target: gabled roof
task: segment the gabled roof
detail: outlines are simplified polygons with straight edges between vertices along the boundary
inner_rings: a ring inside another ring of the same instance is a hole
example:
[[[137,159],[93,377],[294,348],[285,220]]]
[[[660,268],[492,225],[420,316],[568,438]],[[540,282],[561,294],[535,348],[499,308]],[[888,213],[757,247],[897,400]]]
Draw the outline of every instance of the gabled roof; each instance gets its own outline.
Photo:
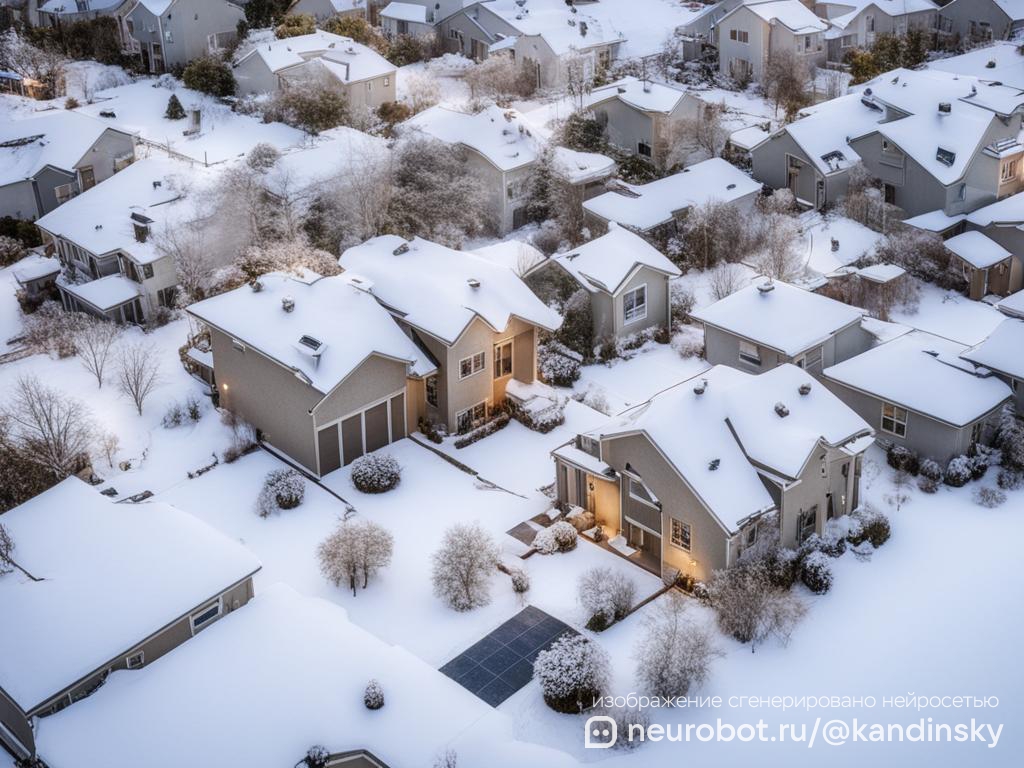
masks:
[[[534,246],[527,242],[515,239],[510,239],[472,250],[476,254],[495,263],[500,264],[510,269],[520,276],[526,275],[530,270],[546,260],[546,256]]]
[[[1024,0],[993,0],[996,6],[1006,14],[1012,21],[1016,21],[1024,19]]]
[[[142,295],[142,289],[141,285],[119,274],[112,274],[98,279],[80,283],[69,282],[58,276],[57,282],[65,291],[101,312],[105,312],[132,301]]]
[[[641,237],[611,221],[607,233],[568,252],[554,255],[549,260],[566,271],[582,286],[591,292],[601,291],[613,295],[617,294],[622,285],[637,267],[644,266],[674,278],[681,274],[678,268],[664,255]]]
[[[372,282],[371,292],[387,307],[409,324],[434,336],[449,345],[453,344],[474,319],[478,317],[497,332],[504,331],[514,317],[548,330],[556,330],[563,322],[559,314],[542,303],[512,270],[473,253],[455,250],[417,237],[409,242],[393,234],[374,238],[345,251],[338,262],[344,269],[366,277]]]
[[[824,370],[825,377],[886,401],[957,427],[964,427],[993,410],[1011,395],[1009,387],[985,369],[978,369],[971,363],[960,358],[966,347],[946,339],[919,331],[913,331]]]
[[[1007,319],[997,326],[985,340],[963,352],[961,358],[1010,376],[1020,381],[1024,381],[1024,319]]]
[[[417,372],[428,373],[434,366],[367,290],[368,283],[351,274],[322,278],[310,272],[302,277],[273,272],[260,278],[260,290],[245,286],[194,304],[188,308],[189,314],[240,341],[295,372],[320,393],[327,394],[349,376],[364,360],[375,354],[405,362]],[[293,306],[290,312],[284,309],[285,299],[290,299]]]
[[[621,42],[625,37],[614,27],[602,3],[595,6],[584,5],[577,9],[568,7],[564,0],[529,0],[525,4],[512,0],[490,0],[482,5],[524,35],[537,35],[544,39],[556,55],[563,55],[574,49],[583,49],[609,43]]]
[[[997,309],[1007,315],[1014,317],[1024,318],[1024,289],[1002,299],[996,304]]]
[[[825,175],[847,169],[861,159],[859,155],[848,143],[850,137],[867,133],[874,129],[882,116],[879,111],[872,109],[863,103],[860,93],[851,93],[802,110],[801,118],[784,127],[780,132],[789,134],[819,171]]]
[[[695,319],[788,355],[793,356],[825,341],[841,329],[859,321],[864,314],[864,310],[780,281],[763,280],[755,284],[749,285],[707,307],[696,310],[691,314]]]
[[[712,158],[687,167],[679,172],[643,185],[621,183],[622,191],[610,191],[585,201],[583,205],[586,210],[608,221],[612,221],[642,231],[646,231],[672,220],[677,213],[710,201],[732,202],[757,193],[763,185],[721,158]]]
[[[48,165],[73,174],[76,165],[107,129],[118,130],[92,117],[70,110],[58,110],[42,116],[19,120],[9,120],[0,125],[0,186],[32,178]]]
[[[610,84],[593,89],[586,99],[586,105],[591,106],[614,99],[646,112],[671,113],[687,95],[686,91],[659,83],[639,80],[631,75]]]
[[[1012,254],[1000,245],[979,231],[972,230],[953,237],[943,242],[947,249],[972,266],[979,269],[987,269],[1002,261],[1011,258]]]
[[[844,29],[868,7],[873,6],[886,15],[894,18],[914,13],[937,11],[939,7],[930,0],[840,0],[836,5],[850,6],[854,9],[842,15],[829,19],[832,25],[840,29]]]
[[[42,581],[31,581],[16,570],[0,578],[0,602],[3,606],[4,628],[0,635],[0,686],[26,711],[30,711],[216,595],[260,569],[260,563],[250,551],[196,518],[164,503],[122,504],[112,502],[73,476],[3,515],[2,521],[16,544],[16,562]]]
[[[47,0],[39,5],[39,11],[60,15],[67,15],[85,12],[98,12],[111,10],[122,4],[126,0],[87,0],[87,7],[83,9],[78,7],[76,0]]]
[[[374,50],[349,38],[318,30],[314,33],[260,43],[256,45],[236,62],[236,66],[254,56],[260,58],[272,72],[276,73],[314,59],[318,59],[343,82],[356,82],[377,77],[395,71],[396,67]]]
[[[966,216],[967,221],[975,225],[981,227],[1008,225],[1018,226],[1024,224],[1024,192],[1020,192],[995,202],[977,209]]]
[[[423,24],[428,23],[426,5],[402,2],[391,2],[378,14],[383,18],[391,18],[397,20]]]
[[[753,2],[745,5],[752,12],[769,23],[776,21],[797,34],[804,34],[825,31],[828,27],[828,23],[818,17],[798,0],[769,0],[765,2]]]

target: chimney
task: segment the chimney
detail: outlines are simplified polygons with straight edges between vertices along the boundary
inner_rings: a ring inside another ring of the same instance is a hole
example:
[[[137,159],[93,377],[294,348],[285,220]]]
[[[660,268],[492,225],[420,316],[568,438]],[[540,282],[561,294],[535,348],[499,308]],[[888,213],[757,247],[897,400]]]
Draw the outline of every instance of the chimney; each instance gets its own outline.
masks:
[[[798,391],[801,396],[807,396],[811,391],[811,384],[805,382],[799,386]]]
[[[283,310],[288,313],[292,312],[295,306],[295,300],[290,296],[283,296],[281,302]]]
[[[774,407],[775,412],[780,418],[784,418],[789,415],[789,409],[781,402],[777,402]]]
[[[768,278],[765,282],[757,286],[758,291],[763,295],[767,295],[769,293],[774,290],[774,284],[771,278]]]
[[[951,114],[951,103],[947,102],[940,102],[938,105],[938,113],[942,115]]]
[[[701,383],[693,388],[694,393],[699,396],[703,394],[707,390],[708,383],[707,379],[702,379]]]

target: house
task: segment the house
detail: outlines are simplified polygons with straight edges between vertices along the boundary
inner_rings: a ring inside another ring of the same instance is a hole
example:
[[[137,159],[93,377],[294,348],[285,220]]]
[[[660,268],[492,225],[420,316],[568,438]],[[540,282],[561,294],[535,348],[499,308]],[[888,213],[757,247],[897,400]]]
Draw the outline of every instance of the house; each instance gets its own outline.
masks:
[[[627,77],[606,86],[594,89],[586,100],[586,104],[595,117],[604,127],[606,138],[610,144],[625,152],[647,159],[659,168],[665,168],[667,161],[666,155],[674,133],[684,121],[698,118],[704,107],[703,102],[688,92],[657,83]]]
[[[955,266],[959,268],[967,284],[967,294],[971,299],[979,300],[990,294],[1004,296],[1012,292],[1010,288],[1010,280],[1013,255],[999,244],[979,231],[968,231],[944,241],[945,248],[952,254]]]
[[[1018,413],[1024,413],[1024,318],[1012,317],[999,324],[985,340],[963,352],[961,358],[992,371],[1009,386],[1014,398],[1014,404]]]
[[[194,185],[206,183],[212,172],[172,158],[150,157],[138,161],[95,189],[85,192],[36,222],[48,245],[49,253],[57,255],[66,272],[56,282],[65,308],[121,322],[143,323],[153,319],[164,308],[174,308],[177,294],[177,271],[173,255],[160,247],[161,238],[176,228],[187,227],[197,216],[190,193]]]
[[[402,36],[410,36],[423,39],[435,37],[433,18],[433,10],[422,4],[403,2],[391,2],[379,12],[379,20],[380,26],[385,36],[390,39]]]
[[[1020,290],[1024,285],[1024,231],[1020,227],[1024,226],[1024,192],[1020,192],[968,213],[964,220],[967,231],[981,233],[989,240],[996,243],[1011,254],[1011,259],[1007,269],[1003,273],[995,275],[990,284],[996,288],[990,288],[989,292],[1005,296]],[[1005,261],[1000,264],[1005,267]]]
[[[728,365],[748,372],[762,373],[785,363],[793,363],[817,377],[827,368],[861,353],[871,346],[872,336],[860,326],[864,310],[777,280],[766,279],[745,287],[709,306],[693,311],[690,316],[704,325],[705,356],[709,363]]]
[[[348,38],[319,30],[311,34],[259,43],[234,63],[234,73],[238,86],[237,93],[242,96],[263,93],[273,93],[290,86],[300,87],[311,80],[325,83],[346,97],[350,109],[375,109],[384,103],[395,101],[395,66],[375,51]]]
[[[825,369],[822,380],[840,399],[878,430],[879,439],[911,449],[921,455],[943,463],[953,457],[967,453],[972,444],[989,444],[999,409],[1012,395],[1010,387],[987,369],[961,358],[967,347],[920,331],[913,331]]]
[[[34,220],[52,211],[78,194],[91,188],[133,162],[135,158],[135,139],[132,134],[71,110],[61,110],[42,116],[0,124],[0,215],[25,220]]]
[[[125,22],[128,32],[139,44],[139,52],[143,69],[152,73],[161,73],[183,67],[196,58],[208,55],[219,55],[237,40],[238,24],[246,19],[242,6],[224,0],[138,0],[129,13]]]
[[[32,300],[41,299],[56,292],[56,280],[62,268],[58,259],[44,256],[38,253],[31,253],[21,259],[13,266],[12,273],[18,286],[19,291],[23,292],[26,298]]]
[[[114,671],[141,669],[248,602],[253,596],[253,577],[261,564],[247,549],[194,517],[164,503],[117,504],[73,476],[3,515],[3,524],[15,543],[18,568],[0,578],[0,601],[4,615],[4,630],[0,635],[0,742],[19,757],[35,756],[39,733],[47,728],[36,719],[48,717],[96,692]]]
[[[369,283],[353,274],[322,278],[312,273],[294,276],[272,272],[250,285],[190,305],[186,312],[210,330],[213,371],[220,405],[254,425],[263,441],[316,476],[323,476],[359,457],[405,437],[417,411],[409,399],[407,377],[431,375],[436,369],[431,360],[398,326],[369,292]]]
[[[583,205],[588,224],[598,230],[606,228],[611,221],[650,238],[674,234],[678,223],[684,218],[691,208],[699,207],[713,201],[732,204],[742,211],[751,210],[763,186],[737,168],[721,158],[712,158],[687,167],[676,173],[643,185],[616,182],[609,191],[585,201]]]
[[[720,72],[739,81],[760,81],[771,56],[780,51],[795,52],[810,68],[824,66],[826,59],[825,32],[829,25],[798,0],[766,0],[762,2],[749,2],[737,6],[718,21],[716,36],[718,46]]]
[[[127,31],[126,18],[136,0],[45,0],[38,3],[36,11],[37,19],[33,25],[58,28],[64,25],[105,17],[111,17],[115,20],[120,41],[125,49],[129,49],[136,43]]]
[[[805,371],[787,363],[757,377],[720,364],[661,393],[553,452],[558,502],[592,511],[614,547],[670,581],[679,573],[704,581],[716,570],[735,564],[744,550],[777,533],[782,546],[796,547],[813,533],[822,534],[828,520],[852,512],[860,503],[859,486],[863,453],[872,442],[870,426]]]
[[[959,55],[932,60],[926,64],[927,68],[975,77],[983,80],[998,81],[1009,86],[1024,89],[1024,71],[1019,66],[1020,60],[1017,51],[1018,43],[1010,40],[1000,40],[988,45],[979,46]],[[946,23],[944,16],[939,23]]]
[[[953,0],[942,7],[940,13],[945,27],[962,41],[973,44],[1011,39],[1024,27],[1024,5],[1014,0]]]
[[[574,283],[589,293],[593,318],[593,338],[597,341],[622,338],[652,328],[670,329],[671,325],[670,281],[681,274],[678,268],[665,256],[642,238],[627,229],[611,223],[605,234],[565,253],[556,254],[528,270],[527,280],[543,271],[556,269],[570,276]]]
[[[418,423],[420,418],[445,427],[451,433],[463,433],[484,422],[492,410],[506,400],[506,388],[512,380],[532,385],[537,375],[537,336],[540,331],[554,332],[562,323],[560,315],[542,303],[511,269],[470,252],[457,251],[417,237],[408,242],[396,236],[381,236],[344,251],[339,262],[345,271],[357,273],[371,284],[369,290],[435,363],[438,371],[410,383],[410,423]]]
[[[367,18],[367,0],[294,0],[288,8],[287,13],[291,15],[307,14],[313,16],[319,23],[338,16],[363,18]]]
[[[827,40],[828,63],[843,63],[846,53],[855,48],[869,49],[879,35],[905,36],[910,29],[916,29],[928,34],[934,34],[938,28],[939,8],[932,0],[836,0],[814,4],[815,14],[831,23],[830,29],[824,34]]]
[[[480,179],[488,193],[487,208],[493,228],[502,235],[527,223],[526,213],[530,186],[530,179],[548,143],[517,112],[492,105],[474,114],[467,113],[442,106],[431,107],[403,123],[401,129],[406,135],[417,131],[451,145],[465,148],[470,171]],[[552,151],[553,170],[560,178],[574,187],[583,201],[592,196],[615,171],[614,161],[604,155],[576,151],[556,146]]]

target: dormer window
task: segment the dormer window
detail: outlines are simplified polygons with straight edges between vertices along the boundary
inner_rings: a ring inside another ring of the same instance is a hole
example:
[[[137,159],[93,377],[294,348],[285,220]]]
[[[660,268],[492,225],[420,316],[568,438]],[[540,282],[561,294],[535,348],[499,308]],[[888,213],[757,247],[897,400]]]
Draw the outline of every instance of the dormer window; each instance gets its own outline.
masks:
[[[314,353],[320,350],[323,346],[323,342],[315,338],[308,335],[302,335],[299,340],[300,344],[309,349]]]
[[[936,160],[950,168],[955,162],[956,156],[955,152],[939,147],[936,154]]]
[[[145,216],[139,213],[132,213],[131,218],[133,226],[135,238],[137,242],[144,243],[147,241],[150,234],[150,227],[152,220]]]

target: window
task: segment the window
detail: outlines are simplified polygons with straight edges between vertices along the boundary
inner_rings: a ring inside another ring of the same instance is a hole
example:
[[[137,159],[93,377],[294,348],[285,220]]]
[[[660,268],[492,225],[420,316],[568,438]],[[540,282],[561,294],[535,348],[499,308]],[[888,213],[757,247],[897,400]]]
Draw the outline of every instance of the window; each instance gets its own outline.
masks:
[[[448,31],[448,35],[449,39],[453,39],[457,40],[461,38],[458,30],[451,27]]]
[[[512,360],[512,340],[495,345],[494,350],[494,378],[496,379],[511,375],[513,363]]]
[[[177,287],[175,286],[158,290],[157,294],[159,306],[173,308],[175,304],[175,300],[177,292]]]
[[[486,402],[481,402],[458,413],[456,417],[457,425],[457,430],[460,434],[468,431],[481,423],[486,417]]]
[[[140,650],[128,656],[126,660],[126,665],[128,669],[135,669],[143,666],[145,662],[144,650]]]
[[[1009,181],[1015,178],[1017,174],[1017,167],[1018,161],[1014,159],[1003,164],[1001,168],[1000,180],[1003,182]]]
[[[907,410],[898,406],[884,402],[882,409],[881,427],[883,431],[902,437],[906,437],[908,413]]]
[[[936,151],[936,160],[950,168],[955,163],[956,157],[956,153],[950,150],[940,147],[938,147]]]
[[[966,183],[961,183],[957,190],[957,201],[964,201],[966,198]]]
[[[646,142],[642,140],[638,142],[638,155],[649,158],[652,157],[652,150],[651,145]]]
[[[632,498],[645,504],[656,507],[658,506],[658,501],[642,482],[632,478],[629,479],[629,493]]]
[[[427,403],[432,406],[437,407],[438,405],[438,375],[432,375],[427,378],[425,382],[425,395]]]
[[[596,458],[600,458],[600,446],[598,440],[588,435],[579,435],[579,449]]]
[[[875,21],[874,16],[869,14],[865,19],[867,31],[872,34],[875,30]]]
[[[980,444],[982,440],[984,427],[984,422],[980,421],[972,425],[971,434],[971,444]]]
[[[460,360],[459,365],[459,378],[463,379],[478,373],[484,369],[485,361],[485,352],[479,352],[471,356]]]
[[[739,345],[739,352],[738,357],[740,362],[742,362],[759,367],[761,364],[761,359],[758,346],[748,341],[740,340]]]
[[[384,87],[389,87],[390,85],[390,79],[389,77],[385,77],[383,83]]]
[[[142,271],[144,279],[151,279],[154,275],[154,271],[152,265],[147,263],[147,264],[142,265]]]
[[[730,29],[730,39],[744,44],[749,44],[749,32],[745,30]]]
[[[817,514],[817,505],[814,505],[808,510],[801,512],[798,519],[798,539],[801,544],[811,535],[816,532]]]
[[[744,533],[744,548],[748,548],[756,545],[758,529],[756,524],[755,524],[748,527],[748,528]]]
[[[367,91],[371,91],[372,89],[372,81],[368,81],[366,84],[366,89]]]
[[[218,617],[221,612],[221,608],[220,599],[191,616],[191,624],[193,632],[198,631]]]
[[[629,291],[623,295],[623,315],[624,323],[627,324],[645,319],[647,315],[646,284]]]
[[[692,543],[691,536],[691,526],[675,518],[670,518],[671,522],[671,545],[690,552]]]

